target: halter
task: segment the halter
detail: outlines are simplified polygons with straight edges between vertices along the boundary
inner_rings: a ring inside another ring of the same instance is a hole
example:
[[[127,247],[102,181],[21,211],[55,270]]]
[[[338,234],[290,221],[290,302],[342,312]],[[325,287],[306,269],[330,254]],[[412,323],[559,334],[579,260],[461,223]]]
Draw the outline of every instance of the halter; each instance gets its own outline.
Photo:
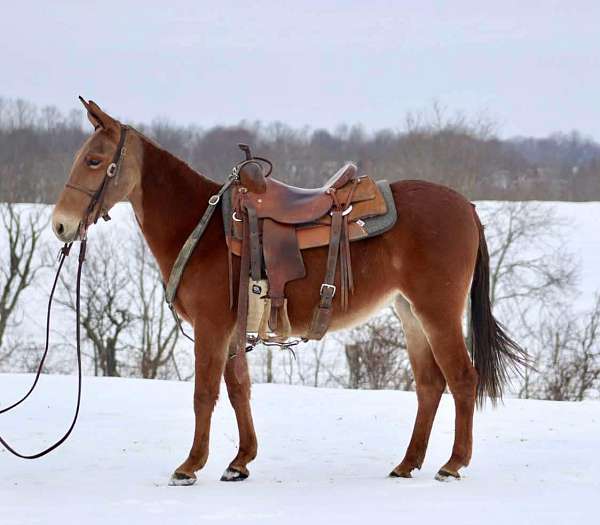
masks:
[[[112,179],[116,181],[121,169],[122,162],[126,154],[126,149],[125,144],[128,128],[129,127],[121,124],[119,141],[111,162],[108,166],[104,177],[99,187],[95,190],[90,190],[84,187],[68,183],[64,187],[81,192],[89,196],[91,200],[86,210],[79,227],[81,239],[85,237],[87,228],[91,223],[96,224],[101,216],[106,222],[111,219],[105,206],[104,202],[109,181]],[[94,219],[90,223],[90,219],[95,208],[97,209]]]

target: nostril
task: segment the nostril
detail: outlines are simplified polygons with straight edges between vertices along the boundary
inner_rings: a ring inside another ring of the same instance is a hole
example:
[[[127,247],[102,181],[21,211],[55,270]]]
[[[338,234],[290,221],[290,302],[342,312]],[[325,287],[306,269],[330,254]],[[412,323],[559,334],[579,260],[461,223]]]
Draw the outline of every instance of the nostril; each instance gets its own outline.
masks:
[[[62,235],[64,232],[64,225],[61,223],[59,223],[56,228],[56,230],[57,234]]]

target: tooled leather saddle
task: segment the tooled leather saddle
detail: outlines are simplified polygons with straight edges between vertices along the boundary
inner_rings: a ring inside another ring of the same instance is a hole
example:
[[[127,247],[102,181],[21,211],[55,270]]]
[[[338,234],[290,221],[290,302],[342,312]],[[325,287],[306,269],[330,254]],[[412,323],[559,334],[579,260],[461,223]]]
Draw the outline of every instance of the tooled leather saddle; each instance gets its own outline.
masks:
[[[379,234],[393,226],[396,219],[396,210],[388,183],[384,181],[377,183],[365,175],[359,176],[357,166],[348,162],[320,188],[306,189],[291,186],[270,177],[273,167],[271,162],[261,157],[253,157],[247,145],[238,145],[246,153],[246,159],[234,168],[235,181],[223,199],[223,213],[229,256],[230,301],[233,306],[232,257],[241,257],[237,309],[238,337],[237,352],[245,350],[247,343],[249,293],[258,282],[266,283],[265,307],[259,324],[257,341],[284,343],[291,335],[291,325],[287,312],[286,283],[306,276],[302,250],[324,246],[328,246],[326,269],[320,289],[320,299],[315,308],[308,333],[303,336],[302,340],[319,340],[325,335],[331,321],[334,295],[339,292],[341,308],[345,311],[349,305],[349,296],[354,290],[350,248],[350,242]]]

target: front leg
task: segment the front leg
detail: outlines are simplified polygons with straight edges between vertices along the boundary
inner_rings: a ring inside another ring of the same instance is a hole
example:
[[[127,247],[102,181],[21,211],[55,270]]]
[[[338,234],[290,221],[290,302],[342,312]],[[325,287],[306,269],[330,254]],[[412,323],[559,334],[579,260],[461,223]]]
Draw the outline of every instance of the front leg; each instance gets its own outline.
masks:
[[[231,404],[234,409],[239,431],[239,451],[222,476],[221,481],[240,481],[245,479],[250,475],[246,465],[256,457],[257,449],[257,442],[251,412],[250,399],[251,381],[246,359],[242,363],[244,375],[240,383],[235,372],[235,358],[229,358],[225,370],[225,379]],[[235,345],[231,345],[229,352],[231,356],[235,350]]]
[[[210,426],[212,413],[219,394],[220,383],[226,361],[229,335],[204,332],[200,329],[195,331],[195,384],[194,397],[195,429],[193,443],[187,459],[176,469],[171,479],[171,485],[192,485],[196,480],[195,472],[204,467],[208,457]]]

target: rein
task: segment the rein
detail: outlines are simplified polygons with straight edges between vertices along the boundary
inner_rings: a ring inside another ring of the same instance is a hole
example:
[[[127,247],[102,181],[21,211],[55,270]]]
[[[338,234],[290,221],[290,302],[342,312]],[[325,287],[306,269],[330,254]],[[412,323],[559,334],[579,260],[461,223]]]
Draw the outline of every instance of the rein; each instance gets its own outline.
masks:
[[[85,239],[81,241],[78,260],[78,266],[76,286],[76,347],[78,374],[78,387],[76,409],[71,423],[65,434],[57,441],[52,445],[38,453],[29,455],[20,453],[10,446],[5,439],[0,436],[0,443],[12,454],[23,459],[36,459],[46,455],[61,445],[70,435],[77,421],[80,409],[82,378],[82,368],[80,334],[80,289],[82,269],[85,258],[87,241]],[[69,254],[73,243],[66,243],[60,251],[59,256],[59,264],[50,294],[47,310],[46,331],[45,347],[36,374],[33,384],[25,395],[20,399],[11,405],[0,410],[0,415],[10,411],[19,405],[27,399],[36,387],[43,369],[49,348],[49,341],[52,303],[58,280],[66,258]]]
[[[59,440],[39,453],[29,455],[20,453],[10,446],[5,439],[0,436],[0,444],[13,455],[23,459],[36,459],[44,456],[56,449],[69,437],[75,426],[80,411],[82,384],[81,338],[80,315],[81,276],[87,249],[87,228],[92,223],[96,223],[100,217],[107,221],[111,219],[104,205],[107,189],[110,180],[118,176],[126,151],[125,142],[128,130],[128,126],[121,126],[121,130],[119,142],[112,160],[99,187],[94,191],[68,183],[64,186],[90,196],[90,201],[79,227],[80,246],[78,260],[78,266],[76,282],[76,345],[78,380],[77,400],[75,412],[69,428]],[[7,413],[21,404],[32,394],[38,383],[49,349],[49,342],[51,318],[51,312],[54,295],[65,260],[69,255],[72,245],[72,241],[64,245],[59,253],[59,263],[49,298],[47,310],[45,348],[39,363],[33,384],[23,397],[9,406],[0,410],[0,414]],[[94,219],[90,220],[96,208]]]

